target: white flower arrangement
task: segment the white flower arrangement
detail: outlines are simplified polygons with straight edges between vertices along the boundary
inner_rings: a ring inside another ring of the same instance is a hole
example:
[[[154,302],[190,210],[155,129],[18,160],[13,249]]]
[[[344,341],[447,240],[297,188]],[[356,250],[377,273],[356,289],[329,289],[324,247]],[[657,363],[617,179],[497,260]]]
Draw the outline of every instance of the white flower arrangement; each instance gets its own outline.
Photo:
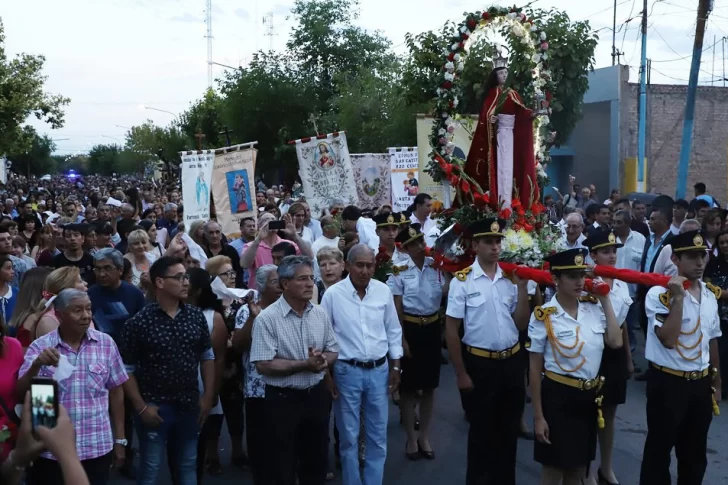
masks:
[[[455,65],[452,61],[448,61],[445,65],[445,67],[448,72],[452,72],[454,70],[455,66]]]
[[[529,233],[522,229],[517,230],[508,229],[505,233],[502,245],[502,249],[501,258],[506,261],[525,265],[534,268],[542,267],[544,257],[537,238],[532,237]]]

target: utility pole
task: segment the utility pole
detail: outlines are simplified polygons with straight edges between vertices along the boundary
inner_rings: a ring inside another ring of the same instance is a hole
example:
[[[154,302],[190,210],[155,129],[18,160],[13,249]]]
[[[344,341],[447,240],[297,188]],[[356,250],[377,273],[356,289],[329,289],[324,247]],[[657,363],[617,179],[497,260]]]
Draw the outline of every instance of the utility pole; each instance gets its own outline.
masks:
[[[647,67],[646,63],[647,35],[647,23],[648,5],[647,0],[643,0],[642,23],[642,30],[640,78],[639,105],[638,140],[638,157],[637,192],[646,192],[646,184],[644,179],[645,165],[646,127],[646,77]]]
[[[725,59],[725,44],[728,39],[727,37],[723,37],[722,42],[722,71],[723,87],[727,86],[726,85]]]
[[[613,32],[612,39],[613,37],[612,48],[612,66],[616,65],[617,54],[616,45],[616,14],[617,0],[614,0],[613,15]]]
[[[273,17],[273,12],[269,10],[266,14],[263,19],[263,23],[266,27],[264,35],[269,38],[269,51],[273,51],[273,37],[276,36]]]
[[[212,44],[213,39],[212,32],[212,0],[206,0],[206,23],[207,31],[205,36],[207,40],[208,70],[208,87],[211,88],[213,87],[213,77]]]
[[[712,65],[711,74],[711,85],[714,85],[716,77],[714,73],[715,73],[715,65],[716,49],[717,39],[716,41],[716,36],[714,34],[713,53]]]
[[[696,95],[701,59],[706,22],[709,14],[712,8],[712,0],[700,0],[698,8],[697,23],[689,81],[684,119],[680,157],[678,167],[678,175],[676,193],[676,199],[685,197],[686,192],[691,146],[694,123],[694,118]]]

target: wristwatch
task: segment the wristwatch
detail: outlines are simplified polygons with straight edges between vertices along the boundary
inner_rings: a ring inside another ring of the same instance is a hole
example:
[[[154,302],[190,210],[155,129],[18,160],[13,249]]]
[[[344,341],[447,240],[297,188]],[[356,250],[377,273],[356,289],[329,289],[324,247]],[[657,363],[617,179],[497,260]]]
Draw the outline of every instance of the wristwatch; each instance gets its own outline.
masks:
[[[392,370],[399,372],[400,374],[402,373],[402,369],[400,367],[394,366],[393,365]]]
[[[114,442],[115,444],[120,445],[125,447],[129,444],[128,443],[127,439],[116,439]]]

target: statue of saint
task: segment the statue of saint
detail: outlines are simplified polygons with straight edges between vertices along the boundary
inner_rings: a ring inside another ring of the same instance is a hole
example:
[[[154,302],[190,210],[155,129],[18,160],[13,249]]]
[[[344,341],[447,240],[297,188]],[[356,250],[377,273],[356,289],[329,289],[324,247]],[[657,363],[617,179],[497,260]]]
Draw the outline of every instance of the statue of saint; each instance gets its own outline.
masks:
[[[529,208],[532,202],[539,199],[539,189],[537,184],[533,129],[533,110],[527,109],[517,91],[505,87],[508,73],[504,60],[500,57],[496,62],[496,66],[487,78],[485,101],[481,110],[465,165],[465,173],[475,180],[483,190],[487,190],[494,208],[501,202],[504,208],[510,208],[512,199],[518,198],[525,209]]]

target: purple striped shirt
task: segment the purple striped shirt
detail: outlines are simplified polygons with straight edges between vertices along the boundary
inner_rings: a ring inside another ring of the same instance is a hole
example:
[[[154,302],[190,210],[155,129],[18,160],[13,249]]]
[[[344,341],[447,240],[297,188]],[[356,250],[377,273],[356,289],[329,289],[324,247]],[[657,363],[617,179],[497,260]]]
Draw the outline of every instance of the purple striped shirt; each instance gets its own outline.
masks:
[[[80,460],[86,460],[101,457],[112,451],[114,444],[109,409],[109,390],[120,386],[129,379],[116,345],[110,336],[89,328],[77,352],[61,340],[57,330],[50,333],[34,341],[27,350],[23,364],[19,372],[20,377],[27,373],[33,362],[45,348],[55,348],[68,358],[70,364],[76,367],[70,377],[58,383],[59,393],[59,401],[68,412],[76,433],[76,447]],[[43,366],[37,377],[52,378],[57,368]],[[56,459],[48,453],[43,453],[43,457]]]

